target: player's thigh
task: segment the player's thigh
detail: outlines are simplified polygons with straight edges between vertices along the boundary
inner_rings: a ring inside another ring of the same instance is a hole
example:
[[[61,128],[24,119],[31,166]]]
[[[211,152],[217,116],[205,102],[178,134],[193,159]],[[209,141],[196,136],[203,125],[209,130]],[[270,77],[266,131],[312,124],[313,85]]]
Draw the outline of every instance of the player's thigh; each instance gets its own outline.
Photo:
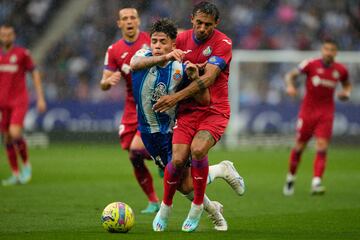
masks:
[[[193,113],[184,113],[178,114],[173,131],[173,144],[184,144],[191,145],[192,140],[195,135],[196,134],[199,121],[198,120],[202,113],[196,112]]]
[[[137,123],[133,124],[120,124],[119,128],[119,132],[120,144],[123,150],[129,150],[135,135],[136,135],[137,131]]]
[[[308,142],[312,136],[313,136],[316,124],[316,119],[303,117],[300,116],[297,120],[296,127],[296,138],[297,142],[300,142],[304,143]]]
[[[199,130],[201,131],[197,132],[191,144],[191,154],[194,160],[195,159],[201,159],[207,154],[209,150],[216,142],[214,138],[211,133],[205,130]]]
[[[134,135],[130,145],[130,150],[140,149],[144,149],[145,147],[143,142],[141,138],[141,135],[139,131],[137,131],[135,135]]]
[[[9,135],[10,133],[11,138],[16,139],[21,137],[22,135],[23,129],[23,125],[24,121],[28,108],[27,104],[23,104],[25,105],[21,105],[13,107],[10,118]]]
[[[204,112],[204,113],[199,120],[199,124],[197,133],[197,135],[199,131],[204,130],[211,134],[215,142],[214,143],[218,142],[225,131],[229,121],[229,117],[226,116],[222,114],[215,113],[208,111],[206,112]]]
[[[9,108],[4,108],[0,109],[0,130],[2,134],[7,134],[9,130],[10,123],[11,117],[11,109]]]
[[[324,142],[328,142],[331,139],[333,126],[333,119],[330,115],[330,117],[322,118],[318,121],[318,123],[315,128],[314,133],[316,139],[320,140],[320,143],[318,144],[327,144]]]

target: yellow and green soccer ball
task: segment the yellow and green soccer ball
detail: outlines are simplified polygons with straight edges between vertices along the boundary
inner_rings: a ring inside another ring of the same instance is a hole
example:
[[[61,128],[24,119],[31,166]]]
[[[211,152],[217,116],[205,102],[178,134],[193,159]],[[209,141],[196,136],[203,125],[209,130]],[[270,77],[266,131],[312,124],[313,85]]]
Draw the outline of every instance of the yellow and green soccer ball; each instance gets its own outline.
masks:
[[[125,233],[129,231],[134,225],[134,214],[130,206],[122,202],[113,202],[106,206],[102,213],[101,219],[104,229],[108,231],[113,233],[116,232]]]

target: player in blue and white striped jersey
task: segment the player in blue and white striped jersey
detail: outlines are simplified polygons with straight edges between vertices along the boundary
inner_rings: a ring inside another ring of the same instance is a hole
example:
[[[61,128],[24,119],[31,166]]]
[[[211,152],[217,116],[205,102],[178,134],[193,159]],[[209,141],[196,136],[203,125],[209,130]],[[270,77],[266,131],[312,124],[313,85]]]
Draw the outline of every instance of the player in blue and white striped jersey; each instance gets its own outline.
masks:
[[[174,24],[170,20],[164,19],[155,22],[150,33],[151,37],[151,50],[140,50],[135,54],[130,63],[132,71],[132,81],[134,98],[137,105],[138,123],[138,128],[145,146],[155,161],[157,165],[163,169],[173,165],[169,163],[172,157],[172,127],[173,129],[176,113],[176,107],[172,108],[165,112],[155,112],[152,107],[161,96],[171,94],[189,83],[190,79],[197,78],[199,73],[198,66],[194,64],[190,63],[183,64],[181,61],[185,53],[181,50],[175,49],[175,41],[177,33]],[[217,202],[212,202],[206,197],[204,201],[204,209],[209,212],[210,216],[214,223],[216,230],[227,231],[227,224],[221,213],[222,205]],[[222,177],[228,182],[236,178],[228,168],[227,170],[225,165],[221,163],[211,167],[213,174],[209,174],[209,182],[218,177]],[[181,181],[173,184],[178,184],[178,190],[187,196],[191,201],[193,188],[189,171],[185,171],[184,176]],[[153,227],[154,231],[163,231],[167,225],[167,218],[159,217],[158,214],[153,223]],[[209,104],[210,100],[209,91],[207,89],[193,97],[201,104]],[[163,205],[165,215],[169,216],[170,208]],[[225,177],[224,172],[230,173]]]

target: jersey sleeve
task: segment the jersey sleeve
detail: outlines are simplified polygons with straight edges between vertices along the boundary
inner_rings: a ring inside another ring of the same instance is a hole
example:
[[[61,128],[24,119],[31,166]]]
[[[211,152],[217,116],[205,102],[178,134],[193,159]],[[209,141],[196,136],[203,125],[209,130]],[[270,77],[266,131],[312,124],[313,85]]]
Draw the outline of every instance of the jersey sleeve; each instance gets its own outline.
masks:
[[[26,70],[29,71],[33,71],[35,68],[35,66],[31,56],[29,50],[26,49],[24,53],[25,58],[24,59],[24,65]]]
[[[113,72],[117,70],[116,60],[115,58],[113,46],[111,45],[108,49],[105,56],[104,63],[104,69],[111,71],[113,71]]]
[[[305,59],[307,60],[303,60],[297,67],[298,70],[302,73],[307,74],[309,71],[311,59]]]
[[[135,59],[139,57],[148,57],[152,56],[152,54],[151,50],[145,48],[141,48],[143,49],[140,49],[136,52],[132,58],[131,57],[130,64],[135,60],[133,59]]]
[[[226,38],[225,38],[220,41],[217,42],[216,47],[214,47],[211,57],[208,59],[208,63],[218,66],[221,70],[224,70],[228,64],[229,64],[232,57],[232,43],[230,39]]]

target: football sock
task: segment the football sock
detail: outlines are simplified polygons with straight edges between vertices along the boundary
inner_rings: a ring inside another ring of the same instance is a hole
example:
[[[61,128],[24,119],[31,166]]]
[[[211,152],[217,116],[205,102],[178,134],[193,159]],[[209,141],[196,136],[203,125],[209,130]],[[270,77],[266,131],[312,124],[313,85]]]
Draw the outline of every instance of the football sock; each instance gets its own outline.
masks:
[[[15,150],[14,144],[10,143],[11,144],[6,144],[6,150],[8,158],[8,159],[13,175],[18,176],[19,174],[19,169],[17,161],[16,148]]]
[[[293,175],[295,175],[299,164],[301,159],[302,151],[299,151],[295,149],[292,149],[291,152],[289,160],[289,172]]]
[[[137,180],[142,189],[147,196],[149,201],[152,202],[158,202],[159,200],[156,194],[153,184],[153,180],[151,175],[148,169],[145,165],[144,160],[144,156],[142,155],[143,151],[131,150],[130,153],[130,159],[132,164],[134,168],[134,173]]]
[[[217,164],[209,166],[208,178],[207,179],[207,184],[209,184],[215,180],[216,178],[220,177],[224,177],[224,171],[221,165],[220,164]]]
[[[325,169],[326,163],[326,151],[317,151],[314,163],[314,177],[319,177],[320,179],[323,175]]]
[[[25,142],[24,138],[19,138],[21,139],[18,139],[14,141],[14,146],[15,144],[19,153],[23,163],[26,165],[29,163],[28,160],[28,153],[26,141]]]
[[[194,198],[193,203],[197,205],[199,205],[203,203],[207,180],[209,171],[208,158],[206,155],[203,159],[199,160],[192,159],[191,172],[192,177],[193,181],[194,191]]]
[[[172,205],[173,197],[175,193],[180,182],[181,174],[183,170],[183,168],[177,168],[171,163],[173,162],[169,162],[166,166],[165,168],[164,177],[164,192],[163,203],[167,205],[167,206],[171,206]]]

